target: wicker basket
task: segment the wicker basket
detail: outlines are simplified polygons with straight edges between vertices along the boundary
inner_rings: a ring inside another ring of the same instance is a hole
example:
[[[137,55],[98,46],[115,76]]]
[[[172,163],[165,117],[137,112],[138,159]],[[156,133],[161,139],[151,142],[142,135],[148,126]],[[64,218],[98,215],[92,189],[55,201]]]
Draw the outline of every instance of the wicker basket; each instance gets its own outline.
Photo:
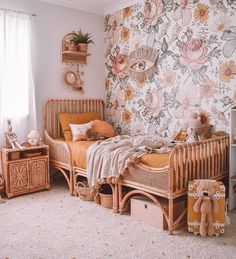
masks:
[[[87,201],[93,201],[94,199],[94,195],[95,197],[94,193],[90,192],[92,191],[92,188],[87,186],[89,185],[85,182],[78,182],[76,186],[77,187],[77,191],[80,198],[81,199]]]
[[[68,47],[68,51],[78,51],[78,46],[76,45],[69,45]]]
[[[88,49],[88,44],[84,43],[79,43],[78,46],[79,52],[87,53]]]
[[[98,203],[102,204],[100,205],[106,208],[111,209],[113,208],[113,195],[108,188],[104,187],[103,187],[98,191],[97,196],[99,196],[99,198],[100,202]]]

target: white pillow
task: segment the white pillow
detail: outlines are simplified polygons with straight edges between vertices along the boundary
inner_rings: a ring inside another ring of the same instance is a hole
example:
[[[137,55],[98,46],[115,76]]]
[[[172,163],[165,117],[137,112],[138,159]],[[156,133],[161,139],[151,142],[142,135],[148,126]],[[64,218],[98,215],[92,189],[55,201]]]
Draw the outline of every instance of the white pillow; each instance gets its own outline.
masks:
[[[88,122],[90,123],[80,124],[69,124],[69,125],[71,129],[73,138],[72,139],[73,141],[86,140],[87,140],[86,130],[87,132],[87,130],[92,128],[93,125],[92,122]]]

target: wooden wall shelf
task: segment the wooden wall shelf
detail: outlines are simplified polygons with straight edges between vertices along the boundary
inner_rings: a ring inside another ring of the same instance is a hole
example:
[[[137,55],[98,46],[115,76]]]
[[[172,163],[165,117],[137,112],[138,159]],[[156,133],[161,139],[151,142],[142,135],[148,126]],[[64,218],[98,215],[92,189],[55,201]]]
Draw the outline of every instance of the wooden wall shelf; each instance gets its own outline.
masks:
[[[74,51],[63,51],[62,54],[62,60],[64,63],[68,63],[85,64],[86,66],[87,62],[87,57],[91,55],[92,54],[86,53],[85,53]]]
[[[91,55],[90,53],[81,52],[77,51],[70,51],[68,48],[67,42],[75,36],[75,33],[71,32],[73,33],[66,34],[63,39],[62,42],[62,54],[61,52],[62,58],[62,62],[65,63],[69,63],[82,64],[86,65],[87,63],[87,57]]]

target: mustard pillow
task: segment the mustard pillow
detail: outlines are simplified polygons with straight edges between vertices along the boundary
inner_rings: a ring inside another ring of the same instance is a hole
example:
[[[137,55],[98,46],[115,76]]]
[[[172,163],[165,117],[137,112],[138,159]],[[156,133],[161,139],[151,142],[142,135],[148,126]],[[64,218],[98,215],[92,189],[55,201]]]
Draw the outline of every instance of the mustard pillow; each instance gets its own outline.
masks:
[[[69,124],[82,124],[87,123],[93,120],[100,119],[100,114],[96,112],[89,112],[87,113],[59,113],[58,116],[61,127],[65,140],[68,141],[72,140],[72,133]]]
[[[114,137],[115,135],[115,131],[112,126],[112,125],[108,123],[105,121],[97,120],[95,120],[91,123],[93,123],[92,129],[96,132],[102,135],[107,138]]]

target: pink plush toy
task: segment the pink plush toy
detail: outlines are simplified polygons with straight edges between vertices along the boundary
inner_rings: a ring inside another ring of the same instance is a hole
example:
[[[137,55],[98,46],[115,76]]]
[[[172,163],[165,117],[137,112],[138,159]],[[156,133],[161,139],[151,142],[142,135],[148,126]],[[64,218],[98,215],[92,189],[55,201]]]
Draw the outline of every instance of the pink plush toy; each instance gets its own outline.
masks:
[[[199,197],[195,203],[193,209],[196,213],[197,213],[201,212],[200,233],[201,236],[205,236],[208,234],[209,236],[213,236],[214,232],[213,219],[212,220],[213,213],[217,213],[219,209],[217,200],[215,199],[214,195],[216,191],[216,187],[215,184],[216,182],[209,180],[200,180],[195,183],[194,184],[197,190],[197,193]]]

